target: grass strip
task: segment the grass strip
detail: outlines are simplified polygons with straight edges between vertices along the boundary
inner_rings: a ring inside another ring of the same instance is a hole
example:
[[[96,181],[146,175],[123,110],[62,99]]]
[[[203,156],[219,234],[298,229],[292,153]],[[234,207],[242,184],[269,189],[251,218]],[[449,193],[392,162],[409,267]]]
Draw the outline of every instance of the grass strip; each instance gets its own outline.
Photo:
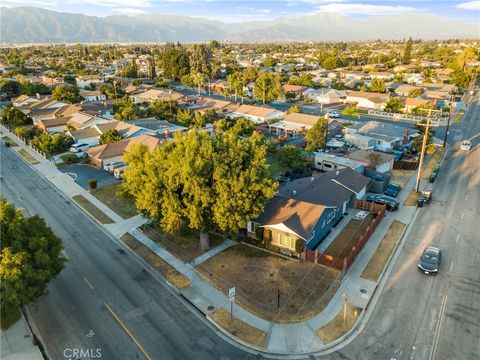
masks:
[[[97,220],[102,224],[109,224],[114,223],[114,221],[88,200],[82,195],[76,195],[72,197],[73,200],[89,213]]]

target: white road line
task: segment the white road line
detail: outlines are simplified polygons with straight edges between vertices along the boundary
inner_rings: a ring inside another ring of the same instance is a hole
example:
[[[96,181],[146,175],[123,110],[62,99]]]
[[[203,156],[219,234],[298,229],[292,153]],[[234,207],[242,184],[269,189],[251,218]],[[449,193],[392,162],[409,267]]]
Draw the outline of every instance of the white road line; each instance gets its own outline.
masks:
[[[461,219],[465,218],[464,217],[464,212],[462,211],[461,215]]]
[[[466,202],[468,199],[468,193],[465,198]]]
[[[449,272],[452,272],[453,266],[453,262],[452,260]]]
[[[84,279],[84,280],[88,287],[93,290],[94,288],[93,286],[85,276]]]
[[[456,241],[457,243],[459,239],[459,234],[457,234]]]
[[[447,295],[444,295],[443,298],[437,322],[433,345],[432,346],[432,350],[430,354],[429,360],[434,360],[435,358],[436,350],[438,342],[439,336],[443,321],[443,316],[445,311],[447,300]]]
[[[69,259],[68,255],[67,255],[65,250],[63,250],[62,249],[61,254],[66,260],[70,260]]]

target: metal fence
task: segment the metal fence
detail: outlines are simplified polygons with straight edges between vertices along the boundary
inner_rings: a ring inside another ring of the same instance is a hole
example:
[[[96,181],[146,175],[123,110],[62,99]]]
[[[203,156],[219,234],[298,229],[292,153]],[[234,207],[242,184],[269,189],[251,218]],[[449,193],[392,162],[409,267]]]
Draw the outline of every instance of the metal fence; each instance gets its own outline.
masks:
[[[407,114],[395,113],[391,113],[382,111],[374,110],[369,110],[368,115],[384,118],[391,120],[404,121],[408,122],[417,123],[424,121],[426,122],[428,118],[423,116],[419,116]],[[446,118],[432,117],[434,118],[430,118],[431,126],[436,127],[441,125],[445,125],[447,120]]]

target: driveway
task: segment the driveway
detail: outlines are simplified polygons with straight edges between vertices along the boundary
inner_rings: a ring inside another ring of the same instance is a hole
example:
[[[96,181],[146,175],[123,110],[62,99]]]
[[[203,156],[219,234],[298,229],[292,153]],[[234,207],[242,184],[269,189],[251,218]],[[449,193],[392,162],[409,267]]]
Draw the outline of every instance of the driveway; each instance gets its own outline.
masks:
[[[68,174],[74,178],[75,182],[88,191],[89,187],[88,180],[93,178],[97,179],[97,187],[99,188],[113,183],[120,182],[112,174],[108,172],[89,165],[73,164],[75,165],[71,165],[59,168],[60,171]]]

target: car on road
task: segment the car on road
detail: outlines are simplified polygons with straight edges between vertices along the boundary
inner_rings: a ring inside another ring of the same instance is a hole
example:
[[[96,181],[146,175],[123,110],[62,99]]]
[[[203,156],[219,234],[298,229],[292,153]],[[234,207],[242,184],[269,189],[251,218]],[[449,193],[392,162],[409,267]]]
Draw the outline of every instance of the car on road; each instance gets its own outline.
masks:
[[[367,195],[365,200],[371,202],[373,202],[378,204],[385,205],[388,211],[392,211],[397,210],[400,204],[398,200],[392,197],[385,195]]]
[[[339,118],[340,116],[340,114],[338,112],[334,111],[327,114],[329,114],[329,117],[334,118]]]
[[[385,195],[390,196],[396,198],[398,195],[401,189],[401,187],[399,184],[391,183],[386,187],[386,188],[384,192]]]
[[[86,150],[91,146],[85,143],[73,143],[70,148],[70,152],[76,153],[85,151]]]
[[[438,272],[442,257],[442,253],[441,249],[434,247],[430,246],[425,248],[423,252],[418,265],[418,269],[427,275],[432,274],[437,274]]]
[[[462,142],[461,146],[461,150],[465,150],[466,151],[471,150],[471,142],[467,140],[466,140]]]

